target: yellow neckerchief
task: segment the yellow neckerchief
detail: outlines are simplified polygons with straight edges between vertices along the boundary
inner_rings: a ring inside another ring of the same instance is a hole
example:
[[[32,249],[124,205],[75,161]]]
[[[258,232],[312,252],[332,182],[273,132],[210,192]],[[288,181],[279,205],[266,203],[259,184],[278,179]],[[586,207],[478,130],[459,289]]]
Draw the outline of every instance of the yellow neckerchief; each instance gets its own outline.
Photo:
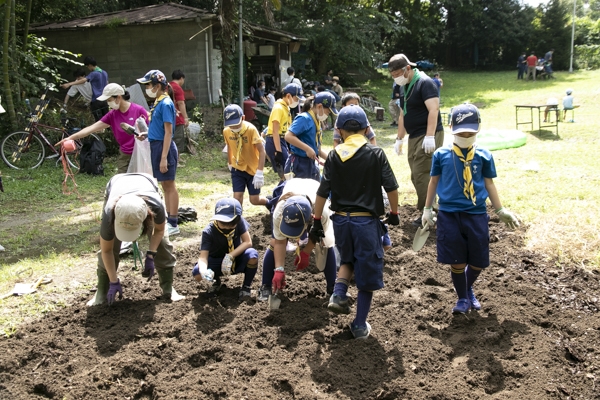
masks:
[[[344,142],[336,146],[335,150],[343,162],[348,160],[353,157],[358,150],[368,142],[364,134],[357,133],[353,134],[345,139]]]
[[[317,147],[317,157],[319,156],[318,151],[320,148],[322,141],[322,130],[320,121],[318,121],[314,112],[312,109],[308,111],[308,113],[312,118],[316,128],[315,142]]]
[[[154,103],[152,107],[148,116],[148,120],[150,123],[152,116],[153,112],[156,106],[164,99],[168,97],[168,94],[164,93],[162,95],[156,98]]]
[[[227,240],[228,244],[228,253],[231,253],[234,249],[234,248],[233,240],[236,229],[235,227],[231,232],[227,234],[225,233],[219,228],[218,223],[215,219],[212,224],[216,229],[219,232],[225,236]],[[236,258],[232,259],[232,272],[234,271],[235,263],[235,259]]]
[[[463,193],[467,199],[471,199],[473,205],[476,205],[476,199],[472,177],[471,166],[471,161],[473,160],[475,153],[475,148],[476,147],[472,146],[467,149],[467,155],[465,159],[461,148],[457,145],[453,143],[453,151],[457,156],[464,164],[463,173],[464,184]]]
[[[248,129],[246,125],[242,123],[242,129],[241,131],[237,133],[232,131],[230,127],[230,131],[235,135],[236,135],[237,143],[236,155],[235,160],[237,165],[239,165],[239,161],[241,154],[243,143],[243,135],[247,130]]]

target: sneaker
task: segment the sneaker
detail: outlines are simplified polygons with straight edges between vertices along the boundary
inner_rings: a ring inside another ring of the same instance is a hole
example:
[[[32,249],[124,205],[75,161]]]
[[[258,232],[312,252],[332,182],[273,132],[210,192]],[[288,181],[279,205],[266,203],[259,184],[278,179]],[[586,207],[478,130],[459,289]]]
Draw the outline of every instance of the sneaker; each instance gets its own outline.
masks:
[[[370,334],[371,330],[371,325],[367,322],[366,321],[366,326],[362,327],[359,327],[351,323],[349,324],[350,330],[355,339],[367,339]]]
[[[300,239],[298,243],[300,247],[303,247],[307,245],[309,240],[308,236],[304,239]]]
[[[469,312],[471,308],[471,303],[469,299],[459,299],[454,307],[453,306],[452,313],[455,314],[465,314]]]
[[[269,296],[272,294],[271,289],[271,287],[266,285],[262,285],[258,293],[257,300],[261,302],[265,302],[268,301]]]
[[[180,230],[178,226],[173,226],[169,223],[167,221],[167,231],[169,236],[173,236],[178,235],[180,234]]]
[[[393,127],[398,125],[397,122],[393,122],[389,125]]]
[[[470,287],[467,292],[469,299],[470,300],[472,309],[477,310],[477,311],[481,310],[481,305],[474,294],[472,287]]]
[[[422,217],[419,217],[410,222],[414,226],[422,227]]]
[[[221,283],[220,280],[214,280],[211,285],[208,289],[207,293],[210,295],[217,295],[221,287]]]
[[[292,243],[288,241],[286,245],[286,252],[295,252],[297,247],[297,246]]]
[[[250,299],[251,297],[251,288],[246,286],[242,286],[239,293],[239,300],[242,301],[246,301]]]
[[[343,299],[339,296],[333,293],[330,298],[328,306],[328,310],[334,313],[339,314],[350,314],[350,308],[348,304],[348,299]]]

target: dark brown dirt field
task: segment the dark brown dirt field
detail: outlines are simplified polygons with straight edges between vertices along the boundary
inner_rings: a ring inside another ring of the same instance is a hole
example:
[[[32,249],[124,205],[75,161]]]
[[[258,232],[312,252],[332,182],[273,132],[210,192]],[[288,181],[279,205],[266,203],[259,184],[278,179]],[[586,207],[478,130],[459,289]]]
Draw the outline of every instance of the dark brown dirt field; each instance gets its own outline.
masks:
[[[239,278],[230,279],[216,300],[205,297],[204,288],[192,280],[190,270],[198,254],[197,247],[177,248],[178,262],[175,286],[187,299],[173,304],[156,299],[161,294],[156,279],[149,284],[136,272],[121,270],[125,298],[112,306],[85,307],[90,292],[80,293],[73,305],[22,327],[14,337],[0,340],[0,398],[9,399],[457,399],[600,399],[600,301],[600,274],[569,266],[560,267],[552,261],[523,249],[523,230],[511,233],[497,220],[490,221],[492,263],[474,286],[484,310],[463,316],[450,315],[455,299],[450,280],[449,267],[436,263],[435,234],[418,254],[410,250],[415,229],[408,222],[415,208],[401,208],[402,226],[392,228],[393,249],[386,255],[385,288],[375,293],[369,321],[374,330],[366,341],[353,340],[347,325],[354,315],[338,316],[327,312],[324,277],[320,273],[294,272],[288,255],[287,274],[288,286],[280,310],[269,313],[266,303],[238,303]],[[269,240],[268,218],[250,217],[254,244],[262,254]],[[253,289],[261,285],[259,271]]]

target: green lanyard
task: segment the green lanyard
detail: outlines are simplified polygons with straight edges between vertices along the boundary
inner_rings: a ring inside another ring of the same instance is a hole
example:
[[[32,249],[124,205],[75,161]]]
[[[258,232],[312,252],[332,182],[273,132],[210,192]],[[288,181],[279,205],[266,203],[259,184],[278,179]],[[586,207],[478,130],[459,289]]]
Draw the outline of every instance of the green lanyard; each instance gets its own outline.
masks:
[[[416,82],[420,79],[420,75],[419,70],[415,68],[416,69],[413,69],[414,73],[413,77],[410,82],[404,96],[405,97],[404,106],[404,115],[408,114],[407,113],[407,104],[408,100],[412,94],[411,90]],[[408,94],[409,92],[411,92],[409,97]]]

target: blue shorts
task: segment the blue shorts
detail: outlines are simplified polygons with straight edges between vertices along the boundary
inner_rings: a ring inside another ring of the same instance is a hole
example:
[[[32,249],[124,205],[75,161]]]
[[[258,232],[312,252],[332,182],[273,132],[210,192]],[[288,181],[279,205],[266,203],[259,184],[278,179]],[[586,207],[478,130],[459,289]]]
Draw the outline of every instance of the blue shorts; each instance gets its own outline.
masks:
[[[234,275],[240,273],[244,272],[247,266],[249,260],[254,258],[258,259],[258,252],[253,248],[249,248],[242,254],[236,258],[235,266]],[[222,276],[221,265],[223,258],[216,258],[208,257],[208,268],[213,270],[215,278]],[[199,273],[199,267],[196,262],[192,271],[192,276],[196,277]]]
[[[316,166],[315,161],[307,157],[302,157],[294,154],[290,154],[288,158],[284,169],[285,173],[293,172],[295,178],[313,179],[320,182],[320,172],[318,167]]]
[[[260,189],[255,189],[253,183],[254,176],[250,175],[249,173],[232,168],[231,173],[232,184],[234,193],[240,192],[244,193],[247,187],[249,195],[256,195],[260,194]]]
[[[163,141],[150,141],[151,155],[151,163],[154,177],[159,181],[175,181],[178,157],[177,148],[174,142],[172,140],[167,157],[167,172],[163,174],[160,170],[160,164],[163,148]]]
[[[283,162],[283,165],[280,166],[276,166],[274,156],[275,158],[275,147],[272,135],[266,137],[265,142],[266,140],[265,149],[266,155],[271,163],[275,172],[279,174],[283,172],[285,165],[289,155],[288,150],[287,143],[284,138],[280,136],[280,143]]]
[[[487,213],[483,214],[471,214],[460,212],[449,212],[439,211],[437,219],[437,261],[446,264],[461,264],[466,263],[478,268],[485,268],[489,266],[489,229],[488,225],[489,217]]]
[[[352,264],[354,269],[354,279],[359,290],[372,291],[380,289],[384,287],[383,279],[384,253],[381,239],[385,232],[383,224],[378,218],[370,217],[352,217],[335,214],[332,217],[336,245],[340,254],[340,264]]]

